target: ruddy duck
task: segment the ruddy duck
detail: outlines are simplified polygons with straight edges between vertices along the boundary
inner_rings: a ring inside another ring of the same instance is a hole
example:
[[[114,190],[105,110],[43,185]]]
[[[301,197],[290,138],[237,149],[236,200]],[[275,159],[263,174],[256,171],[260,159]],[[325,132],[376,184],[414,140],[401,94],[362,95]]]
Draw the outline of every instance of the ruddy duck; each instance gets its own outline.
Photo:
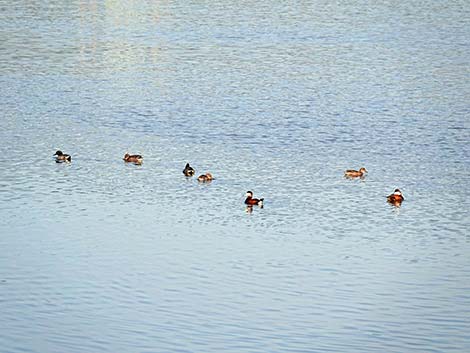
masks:
[[[183,169],[183,174],[188,177],[191,176],[193,176],[195,174],[195,170],[191,167],[189,163],[187,163],[184,170]]]
[[[344,177],[350,178],[361,177],[361,179],[364,175],[364,174],[368,172],[366,169],[366,168],[363,167],[358,170],[359,171],[355,170],[346,170],[344,175],[346,176]]]
[[[388,196],[387,197],[387,202],[395,206],[400,206],[404,198],[401,191],[399,189],[395,189],[394,193]]]
[[[62,151],[58,150],[57,150],[55,154],[53,156],[57,157],[56,158],[55,161],[58,163],[67,162],[65,163],[70,163],[71,161],[71,156],[67,154],[64,154]]]
[[[211,173],[206,173],[205,175],[201,175],[196,179],[200,182],[209,182],[213,180],[213,175],[212,177]]]
[[[244,203],[247,205],[256,205],[263,206],[264,198],[260,198],[260,199],[253,198],[253,192],[251,191],[247,191],[246,194],[246,198]]]
[[[143,157],[140,155],[130,155],[127,153],[126,153],[123,159],[126,162],[131,162],[137,164],[141,164],[143,160]]]

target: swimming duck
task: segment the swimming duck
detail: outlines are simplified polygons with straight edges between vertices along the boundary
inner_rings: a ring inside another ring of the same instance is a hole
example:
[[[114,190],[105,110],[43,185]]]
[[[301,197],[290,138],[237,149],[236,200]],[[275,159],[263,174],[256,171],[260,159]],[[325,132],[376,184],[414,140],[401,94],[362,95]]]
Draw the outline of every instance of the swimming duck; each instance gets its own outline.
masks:
[[[143,157],[140,155],[130,155],[127,153],[126,153],[123,159],[126,162],[131,162],[137,164],[141,164],[143,160]]]
[[[395,206],[400,206],[404,198],[401,191],[399,189],[395,189],[394,193],[388,196],[387,197],[387,201]]]
[[[205,175],[201,175],[196,179],[200,182],[209,182],[213,180],[213,175],[212,177],[211,173],[206,173]]]
[[[191,167],[189,163],[187,163],[183,171],[183,174],[188,177],[191,176],[193,176],[195,174],[195,170]]]
[[[58,163],[67,162],[65,163],[70,163],[71,161],[71,156],[67,154],[64,154],[61,150],[57,150],[53,156],[57,157],[56,158],[55,161]]]
[[[365,173],[369,172],[366,170],[367,169],[363,167],[358,170],[359,171],[355,170],[346,170],[344,175],[348,178],[363,177]]]
[[[262,206],[264,201],[264,198],[260,198],[260,199],[253,198],[253,192],[251,191],[247,191],[246,194],[246,198],[244,203],[247,205],[257,205]]]

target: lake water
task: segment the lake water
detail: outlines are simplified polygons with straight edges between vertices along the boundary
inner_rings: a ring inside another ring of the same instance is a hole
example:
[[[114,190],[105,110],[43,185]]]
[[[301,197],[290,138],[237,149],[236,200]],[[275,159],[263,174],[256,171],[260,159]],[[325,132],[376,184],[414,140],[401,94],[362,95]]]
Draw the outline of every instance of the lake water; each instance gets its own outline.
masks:
[[[470,352],[470,7],[467,1],[297,1],[116,1],[1,1],[0,32],[0,351],[5,352],[411,352]],[[181,172],[189,161],[198,175],[210,171],[216,179],[211,184],[198,184],[195,178],[186,179]],[[245,209],[243,202],[246,190],[265,198],[265,208]],[[365,166],[370,171],[364,180],[344,180],[343,170]],[[399,187],[406,198],[399,209],[386,203],[386,196]],[[122,158],[127,151],[144,155],[142,166],[124,164]],[[72,164],[56,164],[51,156],[58,148],[72,155]]]

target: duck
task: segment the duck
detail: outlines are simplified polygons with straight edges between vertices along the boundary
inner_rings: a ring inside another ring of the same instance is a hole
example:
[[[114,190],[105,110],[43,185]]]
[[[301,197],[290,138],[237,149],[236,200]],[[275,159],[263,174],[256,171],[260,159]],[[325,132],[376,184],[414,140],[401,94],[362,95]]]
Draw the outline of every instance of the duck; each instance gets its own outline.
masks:
[[[402,192],[397,188],[398,189],[395,189],[394,193],[388,196],[387,197],[387,202],[395,206],[400,206],[402,202],[404,199]]]
[[[246,198],[244,203],[247,205],[254,205],[263,206],[264,198],[256,199],[258,198],[253,198],[253,192],[251,191],[247,191],[246,194]]]
[[[211,173],[207,173],[202,175],[201,175],[196,179],[200,182],[209,182],[213,180],[213,175],[212,177]]]
[[[127,152],[124,156],[123,160],[126,162],[131,162],[137,164],[141,164],[143,160],[143,157],[140,155],[129,155]]]
[[[70,163],[71,161],[71,156],[67,154],[64,154],[61,150],[57,150],[53,156],[57,157],[55,159],[55,160],[57,163],[61,163],[63,162]]]
[[[189,163],[187,163],[183,171],[183,174],[188,177],[193,176],[195,174],[195,170],[191,167]]]
[[[363,167],[358,170],[346,170],[344,174],[347,178],[363,177],[365,173],[369,172],[366,170],[367,169]]]

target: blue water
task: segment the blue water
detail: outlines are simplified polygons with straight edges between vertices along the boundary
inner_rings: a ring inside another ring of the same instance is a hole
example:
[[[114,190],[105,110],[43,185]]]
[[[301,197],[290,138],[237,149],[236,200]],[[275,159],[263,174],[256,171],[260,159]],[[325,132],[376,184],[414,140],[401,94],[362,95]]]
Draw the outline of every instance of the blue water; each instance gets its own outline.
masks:
[[[0,2],[0,255],[0,352],[470,352],[470,44],[470,7],[465,1],[351,2],[236,2],[212,1],[172,2],[135,0],[127,3],[66,1]],[[211,172],[216,180],[204,185],[181,174],[187,161],[201,174]],[[243,203],[246,190],[265,198],[265,208],[246,209]],[[399,209],[386,203],[386,196],[399,187],[406,198]],[[343,179],[344,169],[368,169],[365,180]],[[72,164],[55,164],[52,155],[58,148],[72,155]],[[126,152],[144,155],[142,166],[125,164],[121,159]]]

